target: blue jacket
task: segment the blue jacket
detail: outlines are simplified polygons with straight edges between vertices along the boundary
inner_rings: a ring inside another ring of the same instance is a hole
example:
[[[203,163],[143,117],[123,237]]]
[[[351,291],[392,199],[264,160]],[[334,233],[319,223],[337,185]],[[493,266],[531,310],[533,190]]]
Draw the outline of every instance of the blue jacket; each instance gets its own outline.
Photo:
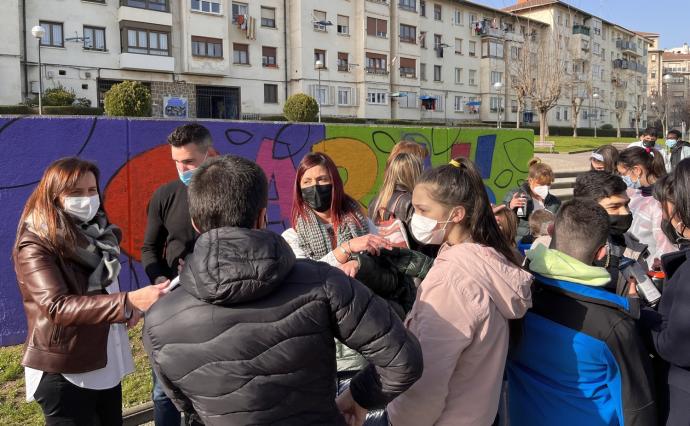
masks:
[[[636,328],[635,318],[628,300],[600,288],[537,276],[533,296],[533,307],[525,317],[524,335],[520,343],[510,352],[508,362],[510,426],[528,425],[532,426],[656,425],[657,417],[649,355]]]

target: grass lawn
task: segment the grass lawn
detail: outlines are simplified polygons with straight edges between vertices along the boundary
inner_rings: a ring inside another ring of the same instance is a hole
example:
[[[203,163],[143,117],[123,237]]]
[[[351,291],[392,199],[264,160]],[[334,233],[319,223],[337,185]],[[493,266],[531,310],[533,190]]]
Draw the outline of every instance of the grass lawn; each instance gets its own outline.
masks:
[[[0,425],[40,425],[44,424],[42,413],[38,404],[34,402],[30,403],[25,403],[24,373],[23,368],[20,364],[22,351],[22,346],[0,348]],[[142,321],[138,326],[129,331],[129,335],[135,363],[135,372],[124,379],[122,384],[123,390],[123,409],[149,401],[152,385],[149,364],[141,340],[141,331]]]
[[[592,150],[602,145],[616,143],[630,143],[634,141],[634,138],[599,137],[595,138],[590,136],[582,136],[575,138],[571,136],[550,136],[545,139],[547,140],[556,142],[554,150],[559,153],[565,153],[584,150]],[[535,134],[535,141],[538,141],[539,136]],[[539,149],[538,152],[547,152],[547,150]]]

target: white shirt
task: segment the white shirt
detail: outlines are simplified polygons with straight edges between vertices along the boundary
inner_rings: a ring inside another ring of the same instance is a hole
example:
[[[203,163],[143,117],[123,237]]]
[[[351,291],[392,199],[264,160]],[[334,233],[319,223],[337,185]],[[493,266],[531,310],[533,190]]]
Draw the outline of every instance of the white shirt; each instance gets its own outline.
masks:
[[[97,390],[109,389],[118,385],[126,375],[134,372],[134,365],[125,324],[110,324],[107,343],[107,364],[103,368],[83,373],[67,374],[63,372],[62,376],[69,382],[81,388]],[[38,370],[25,366],[26,396],[26,402],[34,401],[34,394],[43,375],[43,371]],[[106,288],[107,293],[112,294],[120,291],[118,279]]]
[[[296,258],[307,258],[306,254],[299,244],[299,237],[294,228],[290,228],[282,233],[282,236],[291,247]],[[333,250],[318,260],[329,264],[329,265],[337,267],[340,263],[337,259]],[[369,219],[367,219],[370,232],[370,234],[378,235],[378,229],[374,223]],[[331,229],[333,225],[329,224],[325,224],[327,229]]]
[[[637,141],[628,145],[628,148],[634,147],[638,147],[645,148],[644,143],[641,141]],[[662,147],[658,144],[655,144],[652,148],[658,151],[662,151]]]

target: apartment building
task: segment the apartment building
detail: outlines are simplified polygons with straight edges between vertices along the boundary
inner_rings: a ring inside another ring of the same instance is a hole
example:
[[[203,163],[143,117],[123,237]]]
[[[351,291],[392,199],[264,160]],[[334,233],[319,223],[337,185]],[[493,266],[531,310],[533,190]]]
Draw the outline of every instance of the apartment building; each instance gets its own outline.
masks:
[[[623,128],[645,127],[647,123],[647,63],[648,51],[652,43],[643,33],[638,33],[558,0],[522,0],[503,10],[545,23],[553,34],[557,34],[569,48],[568,59],[564,65],[575,82],[572,90],[566,91],[549,115],[549,125],[571,126],[573,109],[579,104],[578,127],[599,127],[606,124]]]

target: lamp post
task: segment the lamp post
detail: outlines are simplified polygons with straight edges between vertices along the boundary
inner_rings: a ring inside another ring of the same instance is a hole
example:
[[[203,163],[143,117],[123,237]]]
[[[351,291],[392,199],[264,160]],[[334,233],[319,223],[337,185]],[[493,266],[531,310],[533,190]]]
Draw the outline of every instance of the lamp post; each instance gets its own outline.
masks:
[[[665,135],[669,132],[669,119],[668,121],[670,105],[669,104],[670,99],[669,90],[669,84],[673,77],[672,75],[667,73],[667,74],[663,75],[662,79],[664,84],[664,93],[666,98],[665,103],[665,116],[664,120],[665,124]]]
[[[503,82],[498,81],[493,84],[493,86],[497,92],[498,97],[497,98],[497,128],[501,128],[501,102],[500,91],[503,86]]]
[[[574,123],[573,133],[573,137],[577,137],[577,131],[579,118],[579,114],[581,110],[581,106],[584,99],[580,96],[576,96],[574,100],[575,105],[575,109],[573,112],[573,116],[575,124]]]
[[[39,85],[39,93],[38,97],[39,107],[39,115],[42,115],[42,96],[43,90],[42,75],[41,52],[41,40],[45,33],[45,29],[39,25],[32,27],[31,32],[33,36],[37,39],[38,43],[38,63]]]
[[[317,98],[318,108],[318,122],[321,123],[321,71],[324,65],[322,60],[317,60],[315,63],[315,67],[317,68],[318,76]]]
[[[597,138],[597,125],[598,117],[597,102],[600,96],[598,93],[594,93],[593,96],[595,113],[594,116],[594,138]]]

